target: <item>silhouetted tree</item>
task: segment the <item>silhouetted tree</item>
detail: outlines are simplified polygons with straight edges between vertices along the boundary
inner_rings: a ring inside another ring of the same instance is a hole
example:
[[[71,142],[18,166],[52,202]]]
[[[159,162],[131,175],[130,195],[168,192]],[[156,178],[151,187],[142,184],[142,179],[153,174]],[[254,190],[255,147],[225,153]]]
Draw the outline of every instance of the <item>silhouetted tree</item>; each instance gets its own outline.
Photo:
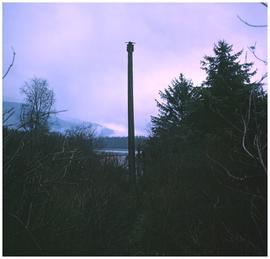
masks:
[[[173,82],[161,95],[162,103],[158,102],[159,113],[157,117],[152,117],[152,136],[144,148],[145,157],[143,186],[146,193],[144,206],[143,239],[148,244],[147,248],[148,254],[171,255],[239,255],[266,254],[266,170],[267,144],[266,139],[267,133],[266,122],[267,108],[266,95],[260,82],[251,81],[256,72],[252,70],[252,63],[240,63],[241,51],[234,53],[232,46],[224,41],[220,41],[214,46],[214,56],[206,56],[202,62],[202,67],[206,72],[207,76],[205,82],[199,87],[195,87],[181,75],[179,80]]]
[[[25,95],[25,104],[22,105],[21,114],[21,123],[25,129],[31,130],[44,129],[48,129],[48,120],[50,116],[53,112],[52,110],[55,99],[53,90],[49,89],[47,80],[39,78],[32,78],[29,82],[25,82],[24,86],[21,88],[21,92]]]
[[[202,68],[207,72],[207,78],[203,85],[206,87],[203,92],[204,113],[208,114],[201,123],[207,126],[207,130],[213,134],[220,137],[220,141],[230,143],[234,150],[237,148],[241,153],[241,150],[250,158],[256,159],[266,172],[265,162],[266,158],[265,147],[262,151],[262,146],[266,146],[266,96],[261,83],[250,81],[257,71],[251,71],[252,63],[240,63],[239,58],[242,52],[241,51],[235,54],[232,53],[232,46],[221,40],[214,48],[215,56],[206,56],[202,62]],[[228,154],[234,151],[226,150]]]
[[[192,82],[186,79],[183,74],[180,74],[179,79],[172,80],[172,85],[165,89],[164,92],[160,91],[160,96],[163,102],[160,102],[156,100],[158,108],[159,108],[159,112],[158,116],[152,116],[153,131],[158,134],[176,127],[180,127],[182,122],[189,116],[191,111],[190,107],[195,98],[195,93]]]

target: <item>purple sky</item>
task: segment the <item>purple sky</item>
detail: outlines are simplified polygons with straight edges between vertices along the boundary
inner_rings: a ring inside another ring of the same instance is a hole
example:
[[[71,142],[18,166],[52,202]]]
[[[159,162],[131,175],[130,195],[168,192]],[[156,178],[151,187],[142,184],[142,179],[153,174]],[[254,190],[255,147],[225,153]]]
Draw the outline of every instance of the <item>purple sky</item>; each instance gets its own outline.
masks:
[[[200,62],[204,55],[212,55],[213,44],[222,39],[233,45],[236,51],[243,49],[247,52],[247,47],[257,42],[256,53],[259,57],[266,59],[267,55],[267,28],[252,28],[245,25],[238,19],[237,14],[252,24],[267,24],[267,9],[259,3],[196,3],[151,4],[141,3],[126,3],[99,4],[89,3],[75,4],[3,3],[3,70],[7,69],[12,58],[11,45],[17,53],[14,66],[4,81],[3,90],[3,99],[7,101],[23,101],[19,88],[28,80],[34,76],[47,79],[56,96],[56,109],[68,109],[67,113],[60,115],[64,118],[72,118],[99,123],[115,130],[118,135],[127,135],[127,55],[125,42],[130,41],[136,42],[134,54],[134,106],[136,135],[147,134],[151,115],[157,115],[155,99],[159,98],[158,92],[168,86],[172,80],[182,73],[196,84],[200,84],[205,77],[205,72],[200,69]],[[258,68],[258,78],[268,69],[263,63],[255,60],[254,68]],[[248,51],[248,60],[254,61],[252,54]]]

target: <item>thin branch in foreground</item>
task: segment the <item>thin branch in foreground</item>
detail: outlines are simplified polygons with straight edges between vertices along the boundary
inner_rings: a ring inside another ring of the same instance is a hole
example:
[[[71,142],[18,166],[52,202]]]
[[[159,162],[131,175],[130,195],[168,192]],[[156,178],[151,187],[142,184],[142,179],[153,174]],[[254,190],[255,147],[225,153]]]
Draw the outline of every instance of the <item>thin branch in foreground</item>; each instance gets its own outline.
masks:
[[[219,183],[220,184],[231,190],[241,193],[248,195],[252,195],[250,196],[265,200],[265,197],[259,194],[253,193],[249,191],[237,188],[234,187],[229,185],[230,184],[224,184],[224,182],[222,182],[217,176],[216,178]],[[242,183],[246,184],[247,183],[243,180],[239,180],[243,182]],[[213,173],[213,167],[211,167],[212,171]]]
[[[267,174],[267,169],[263,159],[261,150],[262,150],[260,146],[260,143],[258,135],[256,135],[254,141],[256,145],[257,150],[259,158],[259,160],[263,168],[265,173]]]
[[[247,178],[245,177],[239,177],[234,175],[224,166],[218,161],[216,160],[207,153],[206,155],[208,159],[218,166],[222,169],[223,169],[227,176],[234,180],[239,181],[243,181]]]
[[[42,252],[42,250],[37,240],[33,234],[26,226],[18,216],[14,214],[10,213],[8,215],[17,221],[26,231],[27,233],[28,231],[29,236],[33,242],[40,252]]]
[[[14,47],[11,47],[13,52],[13,56],[12,61],[7,70],[3,76],[2,79],[4,79],[7,75],[12,67],[14,63],[16,54],[13,48]]]
[[[266,65],[268,64],[267,61],[260,58],[256,55],[255,51],[252,47],[248,47],[248,48],[252,54],[253,54],[256,59],[262,62]]]
[[[250,120],[251,107],[251,103],[252,99],[253,89],[250,91],[249,100],[247,115],[247,120],[246,122],[243,116],[241,116],[241,117],[243,124],[244,129],[243,132],[242,142],[242,146],[244,150],[250,157],[254,158],[254,154],[253,156],[252,153],[247,149],[245,144],[246,140],[246,136]]]
[[[242,146],[244,150],[250,157],[254,158],[254,157],[248,149],[246,148],[245,143],[246,136],[247,130],[247,125],[243,117],[241,115],[242,123],[243,121],[244,130],[242,140]]]
[[[258,83],[262,83],[263,80],[268,77],[268,73],[266,72],[267,73],[263,74],[261,78],[258,82]]]
[[[9,119],[11,117],[14,115],[15,111],[14,107],[11,108],[7,111],[3,113],[3,123],[5,124]]]
[[[268,5],[268,4],[264,2],[261,2],[261,4],[265,6],[267,9]]]
[[[27,219],[27,223],[26,223],[25,227],[28,229],[30,225],[31,216],[32,212],[32,208],[33,206],[32,201],[29,206]]]
[[[242,22],[248,26],[253,27],[267,27],[267,25],[257,25],[251,24],[244,20],[238,15],[237,14],[238,19]]]

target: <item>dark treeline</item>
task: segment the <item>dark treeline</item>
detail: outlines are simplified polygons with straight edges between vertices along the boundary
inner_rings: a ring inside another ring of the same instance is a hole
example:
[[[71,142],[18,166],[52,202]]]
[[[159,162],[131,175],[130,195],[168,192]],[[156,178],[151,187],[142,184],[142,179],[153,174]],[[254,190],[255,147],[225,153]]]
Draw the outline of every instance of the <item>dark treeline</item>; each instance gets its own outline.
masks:
[[[240,63],[241,52],[233,53],[232,46],[221,40],[214,48],[214,56],[206,56],[201,63],[203,68],[206,72],[206,79],[201,86],[196,87],[182,75],[171,84],[164,92],[160,92],[162,102],[158,102],[159,115],[152,118],[152,136],[145,147],[145,169],[144,187],[148,194],[144,198],[144,215],[147,215],[144,222],[145,240],[148,244],[146,252],[150,254],[179,255],[267,255],[267,177],[266,173],[267,151],[267,94],[263,91],[261,82],[252,82],[253,74],[251,63]]]
[[[99,144],[100,147],[106,149],[104,148],[111,149],[128,149],[128,137],[98,137],[97,140]],[[140,146],[145,142],[146,138],[147,137],[141,136],[136,136],[135,139],[135,146],[137,150],[138,146],[139,144]]]
[[[196,86],[181,74],[160,94],[162,102],[157,102],[159,113],[156,117],[152,117],[152,133],[148,139],[141,138],[142,152],[137,158],[137,184],[130,183],[127,169],[111,156],[107,157],[94,152],[95,148],[100,147],[100,140],[95,139],[91,128],[77,128],[69,131],[64,135],[49,133],[45,120],[39,120],[26,108],[23,119],[24,125],[32,125],[23,131],[4,128],[3,133],[4,162],[3,193],[3,241],[4,255],[267,255],[267,249],[267,98],[267,94],[263,91],[261,82],[252,81],[252,63],[240,63],[241,52],[234,53],[232,47],[222,40],[214,47],[214,56],[205,56],[202,62],[202,67],[206,72],[206,78],[202,85]],[[119,148],[120,141],[126,149],[126,138],[102,138],[107,148]]]

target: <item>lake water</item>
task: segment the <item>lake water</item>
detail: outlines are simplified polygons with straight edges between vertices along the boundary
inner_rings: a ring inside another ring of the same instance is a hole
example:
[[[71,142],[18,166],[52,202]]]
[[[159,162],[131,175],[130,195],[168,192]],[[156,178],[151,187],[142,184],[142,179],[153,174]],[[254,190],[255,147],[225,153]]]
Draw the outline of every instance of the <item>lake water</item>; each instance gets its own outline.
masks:
[[[111,158],[113,161],[113,159],[117,159],[120,165],[121,165],[127,168],[128,164],[128,150],[126,149],[96,149],[95,151],[96,153],[101,155],[101,157],[103,157],[105,161]],[[136,160],[139,163],[137,164],[136,165],[137,175],[143,175],[142,166],[141,168],[141,163]],[[136,150],[135,152],[136,158],[138,153]]]
[[[124,165],[128,163],[127,162],[128,150],[126,149],[96,149],[95,152],[102,155],[103,153],[106,157],[110,157],[117,158],[120,164]]]
[[[126,149],[96,149],[95,151],[98,153],[102,153],[115,155],[120,156],[127,156],[128,154],[128,150]]]

